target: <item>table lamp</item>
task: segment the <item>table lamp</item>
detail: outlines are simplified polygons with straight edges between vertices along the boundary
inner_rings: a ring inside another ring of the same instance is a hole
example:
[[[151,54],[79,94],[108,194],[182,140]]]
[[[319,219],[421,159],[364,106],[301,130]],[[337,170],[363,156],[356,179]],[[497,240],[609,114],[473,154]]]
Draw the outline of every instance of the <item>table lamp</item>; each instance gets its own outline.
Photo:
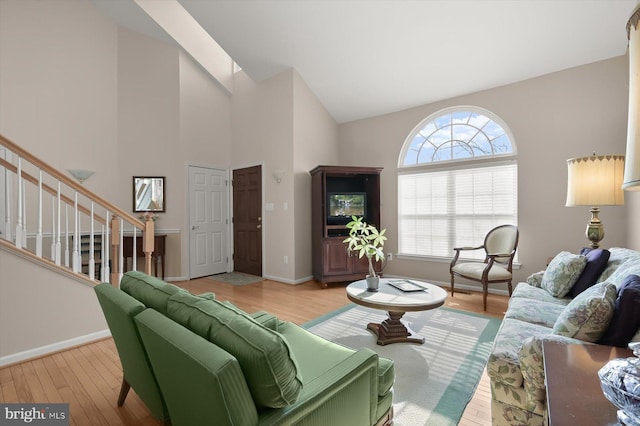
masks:
[[[599,248],[599,242],[605,237],[604,228],[598,216],[600,211],[598,206],[609,205],[624,205],[624,193],[622,189],[622,185],[624,166],[624,156],[614,155],[594,156],[577,158],[567,160],[568,171],[567,192],[566,206],[591,206],[591,220],[587,223],[586,233],[587,239],[591,242],[590,248]]]

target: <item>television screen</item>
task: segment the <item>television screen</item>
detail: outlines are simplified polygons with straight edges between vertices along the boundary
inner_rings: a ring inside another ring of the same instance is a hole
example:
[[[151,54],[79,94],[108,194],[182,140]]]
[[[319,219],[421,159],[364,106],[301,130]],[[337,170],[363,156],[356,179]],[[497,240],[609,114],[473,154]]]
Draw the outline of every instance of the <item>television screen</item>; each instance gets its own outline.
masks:
[[[349,222],[352,216],[366,217],[366,206],[367,202],[366,197],[366,193],[362,192],[343,192],[339,193],[328,193],[327,211],[328,220],[330,224],[339,224]]]

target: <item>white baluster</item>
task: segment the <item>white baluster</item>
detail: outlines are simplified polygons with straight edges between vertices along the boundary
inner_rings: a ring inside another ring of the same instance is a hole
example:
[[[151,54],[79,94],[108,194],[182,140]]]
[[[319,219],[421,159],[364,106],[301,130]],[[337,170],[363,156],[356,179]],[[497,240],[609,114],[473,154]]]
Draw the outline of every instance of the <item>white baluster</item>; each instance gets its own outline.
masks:
[[[121,217],[120,220],[120,225],[119,246],[119,252],[118,257],[119,267],[118,272],[119,274],[118,281],[119,283],[122,279],[123,273],[123,241],[124,221]]]
[[[39,170],[38,187],[38,223],[36,239],[36,256],[42,257],[42,208],[43,210],[42,203],[42,170]]]
[[[93,280],[95,279],[95,270],[94,239],[94,204],[92,200],[91,204],[90,225],[90,240],[89,263],[89,278]]]
[[[65,203],[65,261],[64,265],[67,267],[70,267],[70,259],[69,238],[69,222],[68,205],[69,204]],[[58,201],[60,202],[60,198]]]
[[[76,190],[75,194],[74,207],[74,215],[75,221],[73,247],[72,264],[72,268],[73,272],[78,273],[80,272],[79,261],[80,256],[79,253],[79,241],[80,237],[79,232],[79,225],[78,198],[78,194]]]
[[[23,238],[23,210],[22,206],[23,202],[22,169],[22,161],[20,157],[18,157],[18,164],[17,171],[18,183],[17,214],[16,233],[15,244],[17,248],[22,248]]]
[[[8,241],[12,241],[12,237],[13,231],[11,224],[11,207],[13,192],[13,183],[12,185],[13,176],[5,169],[5,202],[6,210],[5,208],[4,229],[4,238]]]
[[[54,231],[55,237],[55,261],[56,265],[61,265],[61,185],[60,181],[58,181],[56,202],[57,200],[57,222],[56,231]],[[68,268],[68,261],[66,265]],[[66,202],[65,204],[65,210],[66,208]],[[68,252],[67,254],[67,260],[68,258]]]
[[[59,258],[56,257],[56,239],[55,216],[55,196],[52,196],[51,209],[51,222],[52,220],[51,226],[52,232],[50,250],[51,256],[51,260],[55,262],[59,266]]]
[[[106,224],[104,225],[106,228],[106,234],[103,238],[103,261],[102,265],[103,275],[103,282],[110,282],[110,270],[109,261],[111,245],[110,242],[110,234],[111,236],[110,227],[110,213],[107,209],[106,214]]]
[[[105,250],[106,245],[105,224],[101,225],[101,254],[100,258],[101,262],[101,276],[100,280],[103,282],[107,282],[108,280],[105,275],[105,261],[106,257]]]
[[[137,269],[137,246],[136,241],[137,233],[137,229],[134,225],[133,229],[133,233],[132,244],[133,244],[132,251],[132,270],[136,271]]]
[[[26,222],[27,214],[26,191],[26,180],[22,178],[22,185],[23,199],[22,203],[23,209],[23,217],[22,240],[22,246],[23,248],[27,248],[27,229]]]

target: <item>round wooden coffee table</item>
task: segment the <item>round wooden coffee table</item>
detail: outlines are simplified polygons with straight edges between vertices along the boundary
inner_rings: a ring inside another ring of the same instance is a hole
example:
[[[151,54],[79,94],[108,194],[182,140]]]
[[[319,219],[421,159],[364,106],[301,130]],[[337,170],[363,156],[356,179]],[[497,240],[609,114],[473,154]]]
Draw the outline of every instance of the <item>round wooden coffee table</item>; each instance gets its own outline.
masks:
[[[384,310],[388,312],[388,318],[381,323],[369,323],[366,327],[378,336],[377,344],[382,345],[404,342],[419,343],[424,343],[424,337],[418,335],[405,325],[401,319],[405,312],[429,310],[442,306],[447,297],[447,291],[433,284],[415,280],[385,279],[381,277],[378,292],[371,292],[367,290],[366,280],[355,281],[346,287],[347,297],[354,303],[371,308]],[[403,291],[388,283],[406,281],[422,288],[418,291]]]

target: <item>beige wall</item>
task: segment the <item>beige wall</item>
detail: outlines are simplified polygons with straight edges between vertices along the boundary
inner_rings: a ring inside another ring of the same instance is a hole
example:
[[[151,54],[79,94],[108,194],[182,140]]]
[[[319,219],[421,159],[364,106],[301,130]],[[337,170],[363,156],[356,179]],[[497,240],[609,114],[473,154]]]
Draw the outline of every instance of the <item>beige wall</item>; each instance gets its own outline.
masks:
[[[232,148],[233,168],[262,164],[263,169],[264,259],[263,272],[265,277],[289,283],[298,283],[311,278],[311,257],[310,224],[311,220],[310,179],[309,170],[319,164],[337,164],[337,124],[295,70],[289,69],[272,78],[257,84],[249,79],[244,72],[237,73],[232,100],[233,144]],[[278,184],[272,176],[273,170],[285,170],[285,176]],[[273,210],[266,209],[266,205],[273,205]]]
[[[294,71],[294,125],[293,132],[294,146],[293,170],[295,209],[294,221],[295,237],[295,276],[296,282],[310,279],[312,274],[311,235],[311,178],[309,171],[319,165],[334,165],[339,164],[338,149],[338,125],[298,73]]]
[[[232,169],[258,165],[262,165],[263,203],[263,275],[269,278],[291,283],[294,276],[294,232],[292,232],[293,214],[293,182],[291,176],[293,161],[293,70],[288,70],[258,84],[250,80],[244,72],[237,73],[234,80],[234,93],[232,97]],[[280,183],[275,182],[272,176],[273,170],[284,170],[288,173]],[[267,210],[266,205],[273,205],[273,210]],[[286,255],[289,259],[288,263],[283,262]]]
[[[63,172],[67,169],[87,169],[95,171],[95,175],[84,184],[87,188],[100,194],[107,199],[114,199],[119,191],[114,182],[118,181],[117,162],[117,47],[117,26],[87,1],[63,0],[52,2],[41,2],[14,0],[1,0],[0,5],[0,133]]]
[[[118,137],[120,152],[117,165],[120,171],[119,187],[126,190],[121,191],[118,202],[124,210],[132,212],[132,185],[131,180],[133,176],[165,176],[166,212],[159,215],[156,225],[157,233],[168,233],[166,276],[181,279],[189,277],[188,240],[188,211],[188,187],[187,164],[228,169],[230,162],[231,131],[230,120],[230,99],[224,90],[202,71],[189,56],[180,52],[176,47],[120,27],[119,32],[118,79]]]
[[[66,0],[52,2],[1,0],[0,5],[0,132],[59,170],[78,168],[94,170],[96,174],[84,184],[107,199],[116,199],[118,192],[117,147],[117,26],[105,16],[99,13],[91,3]],[[42,268],[0,249],[0,364],[19,360],[20,356],[35,356],[40,351],[51,351],[103,335],[107,327],[92,288]]]
[[[71,345],[106,336],[107,325],[92,287],[51,271],[0,248],[0,268],[2,275],[0,282],[0,365],[15,362],[27,357],[62,349]]]
[[[481,92],[378,117],[347,123],[340,126],[340,157],[343,164],[383,166],[381,194],[382,200],[382,226],[386,228],[389,239],[387,250],[395,253],[397,248],[397,163],[400,150],[408,134],[423,118],[447,106],[472,105],[488,109],[502,118],[512,130],[518,151],[519,181],[519,224],[520,232],[519,257],[522,267],[515,272],[516,281],[521,281],[533,272],[543,269],[547,258],[563,250],[575,251],[587,244],[584,232],[589,216],[588,207],[564,207],[566,195],[566,159],[591,155],[594,151],[599,154],[625,154],[628,83],[627,61],[624,56]],[[606,232],[602,247],[634,245],[628,238],[627,217],[632,218],[630,206],[637,205],[628,201],[626,207],[603,207],[601,215]],[[448,263],[422,260],[397,259],[389,264],[385,272],[391,274],[449,282]],[[628,199],[637,194],[626,194]]]

